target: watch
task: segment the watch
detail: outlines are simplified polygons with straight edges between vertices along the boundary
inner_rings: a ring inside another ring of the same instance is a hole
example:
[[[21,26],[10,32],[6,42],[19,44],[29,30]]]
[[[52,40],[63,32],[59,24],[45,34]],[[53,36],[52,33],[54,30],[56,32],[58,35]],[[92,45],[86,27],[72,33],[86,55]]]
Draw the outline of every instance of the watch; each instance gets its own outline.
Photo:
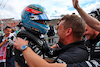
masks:
[[[25,50],[28,46],[29,45],[24,45],[21,47],[21,51]]]

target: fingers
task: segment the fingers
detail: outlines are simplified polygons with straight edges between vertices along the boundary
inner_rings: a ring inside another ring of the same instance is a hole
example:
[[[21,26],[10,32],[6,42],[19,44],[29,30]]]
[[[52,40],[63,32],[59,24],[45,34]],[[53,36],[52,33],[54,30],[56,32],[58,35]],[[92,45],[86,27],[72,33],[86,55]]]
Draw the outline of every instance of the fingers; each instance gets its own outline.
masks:
[[[21,38],[17,37],[14,42],[14,47],[12,48],[15,48],[19,50],[21,50],[21,47],[24,45],[28,45],[28,41]]]
[[[19,45],[20,42],[19,41],[20,38],[18,36],[14,41],[13,48],[15,49],[16,48],[17,49]]]
[[[52,49],[54,49],[58,48],[57,44],[53,44],[55,45],[51,46]]]
[[[73,7],[76,8],[80,5],[78,5],[78,0],[72,0],[73,4]]]

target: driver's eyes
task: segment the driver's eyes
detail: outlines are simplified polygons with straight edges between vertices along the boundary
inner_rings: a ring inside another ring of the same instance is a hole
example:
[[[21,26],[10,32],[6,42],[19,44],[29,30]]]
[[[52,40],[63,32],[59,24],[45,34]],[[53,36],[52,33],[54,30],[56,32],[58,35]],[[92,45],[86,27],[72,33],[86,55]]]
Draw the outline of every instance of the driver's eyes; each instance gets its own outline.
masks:
[[[45,22],[39,22],[37,23],[45,24]]]
[[[35,21],[38,23],[42,24],[46,24],[45,21]]]

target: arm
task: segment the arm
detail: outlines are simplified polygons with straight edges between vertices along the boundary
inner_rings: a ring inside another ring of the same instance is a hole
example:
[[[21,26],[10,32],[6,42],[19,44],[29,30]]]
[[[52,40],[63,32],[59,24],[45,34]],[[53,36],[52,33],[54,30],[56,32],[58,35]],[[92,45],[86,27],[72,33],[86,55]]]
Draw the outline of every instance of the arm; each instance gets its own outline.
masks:
[[[73,5],[76,10],[77,10],[81,17],[85,20],[88,25],[97,30],[100,31],[100,22],[96,19],[89,15],[79,6],[78,1],[79,0],[71,0],[73,1]]]
[[[45,57],[44,60],[45,60],[50,63],[54,62],[54,59],[49,59]],[[50,46],[50,48],[55,49],[57,48],[56,44],[52,45],[54,46]]]
[[[32,50],[29,46],[28,48],[27,48],[22,52],[24,57],[27,62],[27,63],[29,66],[30,67],[91,67],[89,66],[93,67],[91,66],[96,67],[99,66],[100,59],[94,60],[92,62],[92,60],[79,63],[72,64],[68,64],[67,66],[67,64],[53,63],[49,63],[47,62],[38,55],[33,51]],[[21,50],[21,46],[24,44],[28,45],[28,41],[26,41],[20,38],[17,38],[15,41],[14,46],[16,49]],[[96,62],[95,63],[95,64],[92,63]],[[97,62],[97,60],[98,60],[98,61]],[[94,65],[95,65],[96,66],[94,66]]]
[[[55,45],[51,46],[52,49],[54,49],[58,48],[57,44],[53,44]]]
[[[27,63],[29,66],[30,67],[66,67],[66,64],[54,63],[51,64],[47,62],[34,52],[33,51],[29,46],[28,48],[27,48],[22,52],[24,57],[27,62]],[[14,46],[16,49],[21,50],[21,46],[26,44],[27,45],[28,45],[28,41],[26,41],[20,38],[17,38],[15,41]]]
[[[34,67],[32,66],[37,67],[66,67],[66,64],[62,64],[58,63],[59,64],[55,63],[51,63],[53,64],[48,63],[38,55],[34,52],[31,50],[32,49],[28,47],[27,49],[23,51],[23,54],[26,61],[27,59],[27,62],[29,66],[30,67]]]

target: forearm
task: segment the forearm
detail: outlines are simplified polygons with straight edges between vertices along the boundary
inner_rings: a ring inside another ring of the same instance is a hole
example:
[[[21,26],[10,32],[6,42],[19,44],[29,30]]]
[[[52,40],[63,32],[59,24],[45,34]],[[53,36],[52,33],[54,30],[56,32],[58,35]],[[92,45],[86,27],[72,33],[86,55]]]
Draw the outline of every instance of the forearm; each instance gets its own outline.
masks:
[[[28,47],[27,49],[23,51],[23,53],[24,57],[27,62],[29,66],[30,67],[43,67],[48,64],[48,63],[35,53],[31,50],[32,49]]]
[[[2,42],[1,44],[0,42],[0,47],[2,47],[2,45],[6,42]]]
[[[79,7],[76,9],[80,15],[85,21],[88,25],[97,30],[100,31],[100,22],[99,21],[88,14],[80,7]]]
[[[66,64],[55,63],[49,64],[51,63],[48,63],[38,55],[34,52],[31,50],[32,49],[28,47],[28,48],[23,51],[23,53],[24,57],[27,62],[27,63],[29,66],[30,67],[66,67]]]

